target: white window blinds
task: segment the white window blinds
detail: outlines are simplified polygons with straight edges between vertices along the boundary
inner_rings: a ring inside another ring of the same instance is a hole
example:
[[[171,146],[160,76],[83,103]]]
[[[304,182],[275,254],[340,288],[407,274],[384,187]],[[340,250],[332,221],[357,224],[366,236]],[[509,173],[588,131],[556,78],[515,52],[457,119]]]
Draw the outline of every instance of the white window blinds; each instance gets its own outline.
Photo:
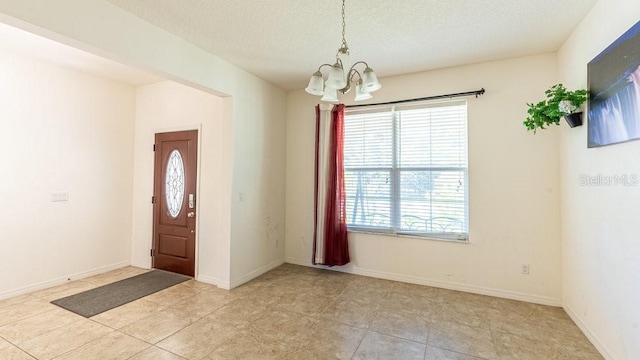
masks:
[[[345,115],[345,133],[344,156],[348,223],[350,229],[466,240],[468,231],[467,152],[467,107],[464,101],[351,111]]]

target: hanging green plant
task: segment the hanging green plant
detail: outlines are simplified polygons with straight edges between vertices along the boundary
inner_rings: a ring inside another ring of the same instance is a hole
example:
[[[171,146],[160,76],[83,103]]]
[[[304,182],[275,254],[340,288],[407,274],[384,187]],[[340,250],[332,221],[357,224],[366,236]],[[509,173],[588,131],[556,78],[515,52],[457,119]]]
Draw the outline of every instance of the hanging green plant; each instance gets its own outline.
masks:
[[[543,129],[552,124],[559,125],[560,118],[567,115],[576,114],[581,105],[587,100],[588,91],[584,89],[569,91],[561,84],[557,84],[545,91],[547,99],[536,103],[527,103],[529,116],[523,123],[528,130],[536,133],[537,129]]]

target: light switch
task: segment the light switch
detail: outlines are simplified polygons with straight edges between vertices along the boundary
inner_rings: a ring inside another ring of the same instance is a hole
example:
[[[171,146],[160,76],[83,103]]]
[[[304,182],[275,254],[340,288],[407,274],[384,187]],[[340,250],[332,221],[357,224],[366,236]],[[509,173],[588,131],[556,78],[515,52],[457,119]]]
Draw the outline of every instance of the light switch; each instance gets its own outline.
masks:
[[[51,195],[51,202],[64,202],[68,201],[68,192],[53,192]]]

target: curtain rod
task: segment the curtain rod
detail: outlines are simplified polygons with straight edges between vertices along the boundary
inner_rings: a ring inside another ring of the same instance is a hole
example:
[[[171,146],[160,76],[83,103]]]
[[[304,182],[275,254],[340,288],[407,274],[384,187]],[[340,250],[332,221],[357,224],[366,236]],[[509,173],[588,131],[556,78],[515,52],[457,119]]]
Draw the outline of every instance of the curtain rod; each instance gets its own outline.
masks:
[[[431,96],[419,98],[402,100],[392,101],[379,103],[365,104],[346,105],[345,108],[353,108],[358,107],[371,106],[390,105],[411,102],[423,101],[430,100],[459,97],[475,95],[476,98],[481,95],[485,94],[485,89],[481,87],[481,89],[473,91],[464,92],[448,94]]]

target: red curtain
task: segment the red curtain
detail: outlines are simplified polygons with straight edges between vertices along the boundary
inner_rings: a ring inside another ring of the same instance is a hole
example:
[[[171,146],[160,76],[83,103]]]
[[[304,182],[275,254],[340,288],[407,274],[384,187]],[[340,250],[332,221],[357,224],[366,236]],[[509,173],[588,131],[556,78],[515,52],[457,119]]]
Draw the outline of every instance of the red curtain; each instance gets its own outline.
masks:
[[[315,226],[313,250],[313,264],[332,266],[344,265],[350,262],[348,247],[346,216],[346,200],[344,178],[343,152],[344,142],[344,104],[338,104],[331,109],[330,126],[322,126],[319,106],[316,109],[316,134],[315,183]],[[317,261],[318,257],[316,253],[320,246],[322,250],[321,263]],[[321,166],[320,159],[326,157],[326,166]],[[318,191],[321,185],[326,186],[326,191]],[[320,201],[319,197],[325,195],[324,201]],[[325,177],[326,181],[319,181],[320,177]],[[328,149],[323,149],[323,144],[328,145]],[[325,134],[322,128],[329,129]],[[318,241],[323,242],[318,247]],[[322,139],[327,135],[329,139]],[[324,204],[324,208],[318,204]],[[323,216],[319,216],[321,211]]]

